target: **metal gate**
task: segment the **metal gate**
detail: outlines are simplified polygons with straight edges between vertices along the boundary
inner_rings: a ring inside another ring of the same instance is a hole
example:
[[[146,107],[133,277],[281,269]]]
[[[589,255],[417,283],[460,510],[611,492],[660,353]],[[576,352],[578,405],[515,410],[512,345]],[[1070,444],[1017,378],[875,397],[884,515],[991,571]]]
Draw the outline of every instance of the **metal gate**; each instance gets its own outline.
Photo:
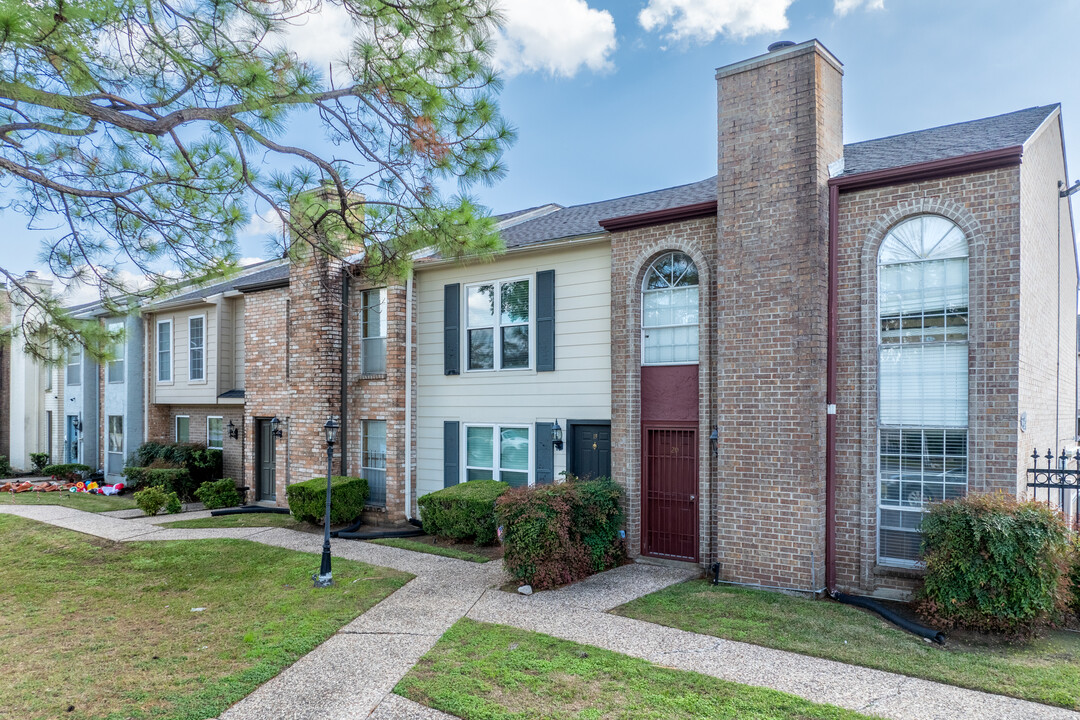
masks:
[[[698,560],[698,469],[697,430],[692,428],[652,427],[643,428],[644,439],[642,537],[642,554],[691,561]]]

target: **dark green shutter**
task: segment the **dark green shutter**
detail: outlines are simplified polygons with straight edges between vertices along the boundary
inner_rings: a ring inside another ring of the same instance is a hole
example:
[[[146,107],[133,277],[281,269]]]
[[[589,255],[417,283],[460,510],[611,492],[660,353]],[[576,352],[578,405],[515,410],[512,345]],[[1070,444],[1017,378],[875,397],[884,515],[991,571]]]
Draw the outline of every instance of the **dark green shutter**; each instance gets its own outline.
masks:
[[[536,330],[537,372],[555,371],[555,270],[544,270],[536,273]]]
[[[551,437],[553,423],[536,422],[535,427],[535,484],[552,484],[554,480],[554,450]]]
[[[460,478],[459,467],[459,423],[455,421],[444,421],[444,487],[449,487],[458,484]]]
[[[444,285],[444,375],[460,375],[460,283]]]

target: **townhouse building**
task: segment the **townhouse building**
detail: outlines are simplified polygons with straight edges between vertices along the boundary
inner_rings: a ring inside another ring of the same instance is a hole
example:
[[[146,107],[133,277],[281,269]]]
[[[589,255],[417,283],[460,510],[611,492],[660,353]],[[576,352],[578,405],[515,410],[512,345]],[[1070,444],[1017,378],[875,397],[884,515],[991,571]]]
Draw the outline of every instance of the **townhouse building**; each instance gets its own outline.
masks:
[[[725,581],[807,592],[830,588],[891,598],[908,594],[919,577],[919,523],[927,504],[979,491],[1024,496],[1030,450],[1071,444],[1076,432],[1077,265],[1071,206],[1059,189],[1067,181],[1060,106],[1050,105],[848,145],[842,138],[842,65],[819,41],[775,44],[768,53],[717,70],[718,174],[678,187],[569,207],[549,203],[495,218],[506,249],[493,257],[457,260],[419,252],[407,278],[376,281],[355,270],[361,256],[272,261],[220,283],[179,293],[128,318],[142,352],[144,437],[206,443],[224,449],[226,473],[250,489],[249,500],[284,505],[287,485],[326,473],[322,423],[335,416],[343,428],[333,472],[369,478],[372,508],[394,522],[417,516],[416,497],[458,483],[491,478],[517,486],[556,482],[560,475],[611,476],[624,487],[629,550],[635,557],[714,566]],[[126,412],[138,401],[127,381]],[[99,429],[112,422],[98,411]]]

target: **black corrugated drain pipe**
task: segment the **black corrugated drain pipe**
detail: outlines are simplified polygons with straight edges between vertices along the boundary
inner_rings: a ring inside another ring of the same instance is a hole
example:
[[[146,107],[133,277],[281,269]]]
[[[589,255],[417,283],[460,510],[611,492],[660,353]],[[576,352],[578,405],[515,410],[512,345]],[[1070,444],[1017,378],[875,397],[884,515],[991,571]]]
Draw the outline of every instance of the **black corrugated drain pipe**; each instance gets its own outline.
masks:
[[[281,514],[289,514],[289,508],[271,507],[254,505],[250,506],[244,506],[214,510],[210,511],[212,517],[242,514],[254,514],[258,513]]]
[[[941,645],[945,644],[946,638],[945,633],[919,625],[904,618],[875,601],[869,598],[844,594],[839,592],[833,592],[831,596],[836,601],[870,610],[878,614],[886,620],[907,631]]]
[[[331,532],[331,537],[337,538],[363,540],[373,539],[418,537],[425,534],[422,528],[422,522],[411,517],[408,524],[414,525],[417,529],[391,530],[360,533],[355,532],[363,523],[359,519],[353,524],[345,528]]]

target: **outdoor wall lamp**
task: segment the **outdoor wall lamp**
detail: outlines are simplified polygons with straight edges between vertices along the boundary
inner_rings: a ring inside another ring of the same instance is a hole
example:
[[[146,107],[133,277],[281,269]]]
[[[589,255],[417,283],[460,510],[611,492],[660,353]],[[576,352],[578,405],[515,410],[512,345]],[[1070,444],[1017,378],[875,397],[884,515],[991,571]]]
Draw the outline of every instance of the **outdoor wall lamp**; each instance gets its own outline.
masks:
[[[711,452],[714,457],[718,456],[718,430],[715,425],[709,436],[710,446]]]
[[[80,419],[76,419],[73,424],[73,428],[76,432],[81,433],[83,429],[83,425]]]
[[[228,434],[231,439],[238,439],[239,434],[239,430],[234,424],[232,420],[230,420],[227,426]]]
[[[275,415],[270,422],[272,435],[277,438],[281,438],[283,434],[280,426],[281,422]]]
[[[331,557],[330,546],[330,522],[332,467],[334,445],[337,440],[339,426],[331,416],[324,425],[324,429],[327,446],[327,481],[325,505],[324,530],[324,542],[322,550],[321,564],[319,572],[313,578],[315,587],[329,587],[332,583]]]
[[[562,450],[564,445],[563,440],[563,430],[556,419],[552,427],[551,434],[551,438],[553,447],[558,450]]]

